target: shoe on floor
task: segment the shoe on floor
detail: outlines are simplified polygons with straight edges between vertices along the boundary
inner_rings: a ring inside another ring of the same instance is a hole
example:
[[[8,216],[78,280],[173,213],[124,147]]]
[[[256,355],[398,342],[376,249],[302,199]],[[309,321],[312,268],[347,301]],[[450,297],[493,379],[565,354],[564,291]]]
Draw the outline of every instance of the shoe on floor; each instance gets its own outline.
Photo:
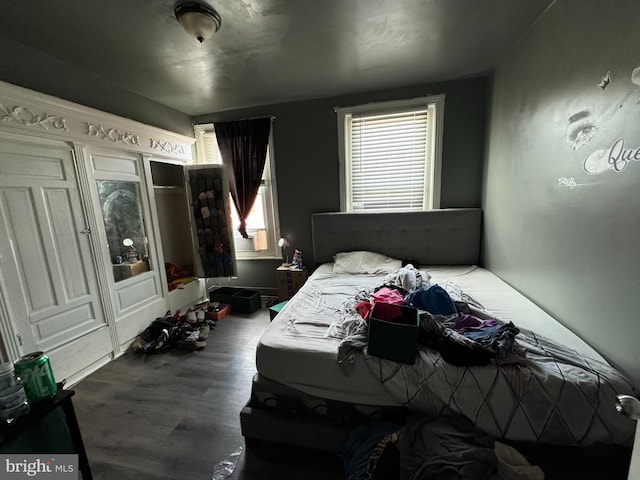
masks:
[[[175,344],[175,348],[185,351],[194,351],[198,348],[195,343],[198,343],[193,341],[189,342],[182,340],[178,340]]]
[[[199,332],[198,341],[202,341],[207,339],[210,331],[210,329],[209,325],[203,325],[199,328]]]
[[[198,340],[200,334],[199,330],[195,330],[190,332],[182,339],[186,342],[194,342]]]

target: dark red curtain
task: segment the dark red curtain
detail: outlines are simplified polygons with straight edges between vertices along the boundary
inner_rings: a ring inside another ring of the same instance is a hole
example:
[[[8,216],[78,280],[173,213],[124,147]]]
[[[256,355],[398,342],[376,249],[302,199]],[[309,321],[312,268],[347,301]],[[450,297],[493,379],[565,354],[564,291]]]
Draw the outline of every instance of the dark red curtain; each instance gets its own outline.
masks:
[[[246,220],[255,201],[260,186],[265,163],[271,127],[271,117],[252,119],[239,121],[214,123],[215,132],[223,163],[227,166],[229,175],[230,191],[241,222],[238,230],[244,238],[249,238],[246,229]]]

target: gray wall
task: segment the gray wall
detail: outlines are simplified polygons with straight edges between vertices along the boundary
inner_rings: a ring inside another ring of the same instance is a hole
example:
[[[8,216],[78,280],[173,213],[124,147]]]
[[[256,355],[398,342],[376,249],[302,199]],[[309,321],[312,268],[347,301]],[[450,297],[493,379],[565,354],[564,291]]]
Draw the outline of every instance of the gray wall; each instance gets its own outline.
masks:
[[[0,37],[0,80],[16,85],[131,119],[188,136],[194,137],[193,127],[189,116],[148,99],[142,96],[120,88],[78,68],[6,39]]]
[[[483,198],[485,265],[548,311],[602,353],[606,358],[626,372],[636,387],[640,386],[640,298],[638,294],[640,258],[640,162],[609,163],[609,150],[618,139],[640,161],[640,75],[631,76],[640,63],[638,52],[640,5],[636,0],[619,0],[614,3],[595,0],[558,0],[495,72],[489,130]],[[604,89],[597,86],[608,71],[611,81]]]
[[[484,77],[382,91],[266,106],[199,116],[194,119],[194,123],[207,123],[215,121],[226,121],[273,114],[276,118],[273,124],[274,150],[281,232],[291,242],[291,246],[302,250],[305,263],[313,266],[310,215],[317,212],[339,211],[340,200],[338,151],[336,107],[445,93],[445,100],[441,206],[445,208],[458,207],[479,207],[481,203],[481,186],[487,104],[488,80]],[[275,286],[275,268],[280,262],[261,260],[239,261],[239,274],[232,284],[253,287]]]

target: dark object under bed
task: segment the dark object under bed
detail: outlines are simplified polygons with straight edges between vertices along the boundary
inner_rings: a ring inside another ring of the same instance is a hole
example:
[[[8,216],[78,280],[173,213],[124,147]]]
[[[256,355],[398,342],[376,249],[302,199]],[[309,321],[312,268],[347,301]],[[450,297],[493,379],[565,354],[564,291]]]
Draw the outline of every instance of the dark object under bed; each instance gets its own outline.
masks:
[[[366,431],[372,425],[390,424],[401,427],[407,425],[407,419],[416,419],[415,415],[404,407],[385,407],[358,405],[316,397],[254,374],[251,397],[240,415],[242,432],[248,448],[262,442],[299,447],[322,451],[345,458],[350,441],[357,432]],[[538,466],[545,472],[545,480],[578,478],[586,480],[626,480],[631,456],[631,448],[614,445],[597,445],[583,447],[547,445],[498,439],[499,441],[514,448],[525,457],[530,464]],[[377,478],[393,478],[383,476],[383,468],[395,468],[393,449],[389,449]],[[464,435],[465,430],[461,428],[460,435]]]

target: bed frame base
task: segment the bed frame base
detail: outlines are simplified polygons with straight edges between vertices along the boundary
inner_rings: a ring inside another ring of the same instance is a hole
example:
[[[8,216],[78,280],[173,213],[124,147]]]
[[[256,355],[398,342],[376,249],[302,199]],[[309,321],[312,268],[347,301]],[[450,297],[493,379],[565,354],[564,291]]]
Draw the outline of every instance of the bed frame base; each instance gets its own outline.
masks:
[[[262,442],[297,447],[334,454],[342,454],[344,444],[354,427],[343,423],[270,411],[252,407],[247,404],[242,410],[240,415],[242,432],[247,448]],[[595,445],[586,447],[558,446],[499,440],[514,447],[533,465],[539,466],[549,478],[622,479],[626,478],[629,466],[631,454],[631,448],[613,445]]]
[[[274,412],[251,407],[248,403],[242,410],[240,414],[241,431],[248,445],[256,441],[263,441],[295,446],[339,454],[353,427],[342,423],[329,421],[325,419],[319,419],[288,415],[281,412]]]

